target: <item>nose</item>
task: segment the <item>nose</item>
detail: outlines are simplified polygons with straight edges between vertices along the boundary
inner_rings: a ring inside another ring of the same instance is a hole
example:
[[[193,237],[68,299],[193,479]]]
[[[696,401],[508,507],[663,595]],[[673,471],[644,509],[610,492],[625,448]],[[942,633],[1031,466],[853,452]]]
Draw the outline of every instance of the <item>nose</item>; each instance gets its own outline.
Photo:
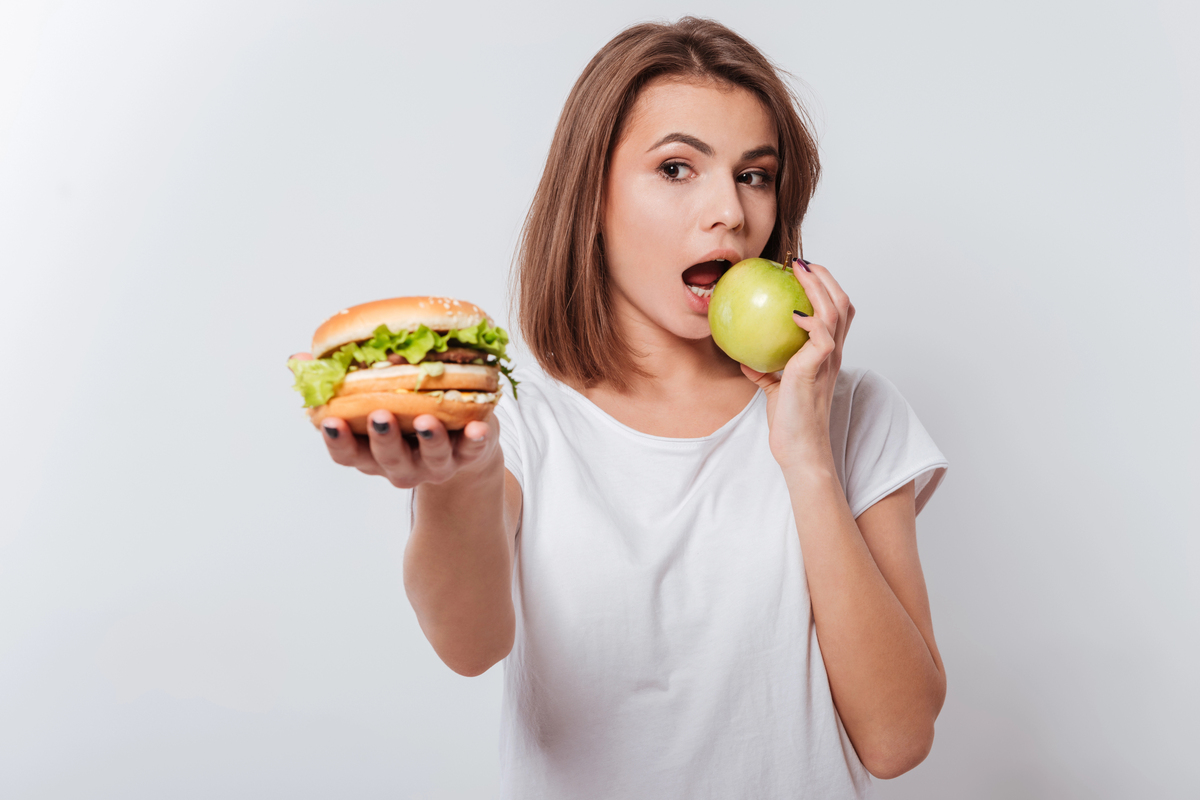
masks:
[[[745,222],[745,215],[736,183],[731,177],[722,177],[711,182],[705,200],[703,223],[705,231],[719,226],[723,226],[734,232],[740,231]]]

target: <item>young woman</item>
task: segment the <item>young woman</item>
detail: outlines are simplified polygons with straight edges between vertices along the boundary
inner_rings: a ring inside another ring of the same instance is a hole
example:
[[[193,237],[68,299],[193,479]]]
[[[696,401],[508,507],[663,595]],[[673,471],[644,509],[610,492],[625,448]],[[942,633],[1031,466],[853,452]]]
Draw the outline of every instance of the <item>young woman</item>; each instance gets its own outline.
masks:
[[[528,221],[519,259],[521,331],[541,369],[526,369],[518,400],[503,400],[494,417],[450,436],[433,416],[417,418],[418,444],[406,444],[390,414],[376,411],[369,440],[356,440],[341,420],[326,420],[326,442],[334,461],[415,489],[415,520],[405,557],[404,583],[423,630],[444,663],[463,675],[477,675],[506,658],[502,795],[513,798],[832,798],[868,796],[871,778],[898,776],[926,758],[946,688],[916,546],[915,517],[940,480],[947,464],[895,387],[871,371],[841,369],[842,347],[855,310],[829,269],[798,260],[792,266],[816,312],[794,319],[811,337],[780,374],[761,374],[728,359],[711,340],[706,314],[709,290],[725,266],[758,254],[780,261],[799,250],[799,227],[819,175],[816,148],[787,86],[755,47],[715,22],[687,18],[674,25],[640,24],[616,36],[588,65],[567,100]]]

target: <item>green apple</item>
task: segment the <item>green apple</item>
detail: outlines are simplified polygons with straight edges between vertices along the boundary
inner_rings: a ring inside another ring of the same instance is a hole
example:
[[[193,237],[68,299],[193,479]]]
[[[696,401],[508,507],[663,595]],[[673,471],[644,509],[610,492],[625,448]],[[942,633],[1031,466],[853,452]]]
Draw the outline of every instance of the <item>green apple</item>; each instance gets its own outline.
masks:
[[[804,290],[790,268],[764,258],[749,258],[735,264],[719,279],[713,291],[708,311],[710,327],[714,341],[731,358],[760,372],[774,372],[782,369],[793,354],[801,348],[808,338],[807,332],[797,326],[793,319],[793,310],[799,310],[811,316],[815,311]]]

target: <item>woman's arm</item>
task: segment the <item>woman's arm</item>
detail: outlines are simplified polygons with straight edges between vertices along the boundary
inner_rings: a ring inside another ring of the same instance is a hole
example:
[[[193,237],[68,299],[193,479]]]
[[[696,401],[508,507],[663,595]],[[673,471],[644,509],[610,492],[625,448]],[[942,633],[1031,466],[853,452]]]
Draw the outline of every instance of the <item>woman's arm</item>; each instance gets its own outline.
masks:
[[[837,476],[830,442],[829,419],[844,340],[856,310],[826,268],[797,261],[793,269],[814,307],[814,315],[794,318],[810,337],[780,374],[769,375],[742,368],[766,392],[771,451],[782,468],[792,498],[818,638],[835,704],[844,726],[864,766],[878,778],[894,777],[921,763],[931,748],[935,720],[946,694],[942,665],[933,637],[926,592],[916,548],[913,489],[911,483],[873,506],[854,520]]]
[[[425,483],[415,490],[415,521],[404,556],[404,579],[406,591],[422,629],[439,656],[454,671],[467,677],[481,674],[510,653],[515,635],[515,617],[511,585],[516,533],[521,515],[522,492],[516,480],[505,468],[498,443],[491,455],[475,469],[463,469],[442,484]]]
[[[934,722],[944,701],[946,686],[942,663],[933,636],[928,600],[916,545],[914,494],[911,482],[869,508],[856,521],[852,516],[832,465],[829,470],[793,469],[785,472],[794,508],[801,509],[797,521],[816,629],[835,705],[863,765],[878,778],[893,778],[913,768],[928,756],[934,737]]]
[[[469,423],[461,433],[450,434],[436,417],[426,414],[413,420],[419,437],[415,445],[405,440],[393,415],[385,411],[372,412],[367,441],[355,436],[343,420],[328,417],[322,424],[326,444],[334,461],[369,474],[383,476],[399,488],[414,488],[415,519],[405,554],[404,571],[405,588],[423,631],[444,663],[461,675],[480,675],[510,652],[515,634],[515,617],[511,593],[512,562],[523,497],[519,485],[504,466],[495,416]]]

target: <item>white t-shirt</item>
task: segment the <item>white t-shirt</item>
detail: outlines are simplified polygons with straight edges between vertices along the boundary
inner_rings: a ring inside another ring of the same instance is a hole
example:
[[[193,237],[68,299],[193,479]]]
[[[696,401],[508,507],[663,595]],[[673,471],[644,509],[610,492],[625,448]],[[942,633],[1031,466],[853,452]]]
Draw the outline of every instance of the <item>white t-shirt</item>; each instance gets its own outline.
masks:
[[[815,631],[793,510],[780,467],[769,452],[764,393],[760,390],[739,414],[710,436],[680,440],[644,434],[616,421],[579,393],[535,370],[524,370],[518,402],[507,396],[497,407],[505,464],[523,487],[524,505],[514,577],[517,626],[515,646],[506,661],[501,741],[503,799],[566,800],[627,798],[680,799],[863,798],[871,795],[871,782],[837,717]],[[943,476],[947,462],[893,384],[872,371],[843,368],[837,382],[830,427],[838,474],[854,517],[911,479],[916,481],[918,513]]]

